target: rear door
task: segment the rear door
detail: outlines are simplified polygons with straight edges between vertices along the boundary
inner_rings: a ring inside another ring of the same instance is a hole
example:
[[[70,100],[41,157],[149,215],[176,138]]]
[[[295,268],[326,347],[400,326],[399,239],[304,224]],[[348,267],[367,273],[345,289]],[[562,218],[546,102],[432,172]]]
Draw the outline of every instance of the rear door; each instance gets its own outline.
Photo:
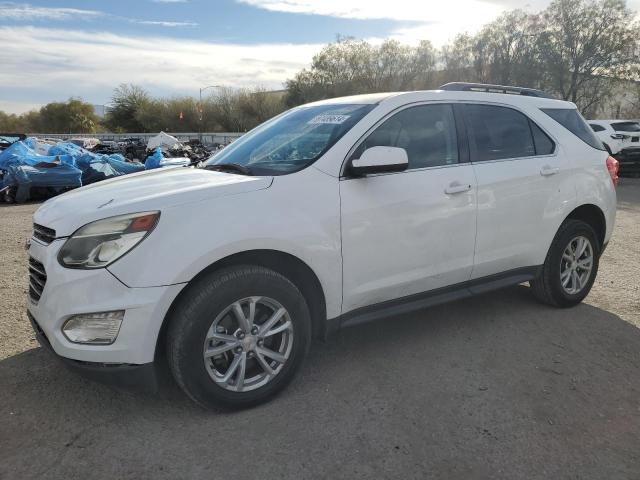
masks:
[[[566,181],[570,176],[569,165],[559,153],[554,141],[534,122],[519,110],[507,106],[484,104],[463,104],[464,117],[469,139],[470,157],[478,184],[478,207],[476,248],[472,278],[476,279],[520,268],[543,264],[547,249],[557,227],[557,214],[566,198],[576,196]]]
[[[459,150],[456,123],[452,104],[430,103],[407,107],[389,116],[368,134],[355,149],[350,159],[359,158],[363,151],[374,146],[388,146],[404,148],[408,153],[409,167],[406,171],[371,175],[361,178],[345,177],[340,180],[343,269],[343,311],[404,297],[468,280],[473,266],[476,221],[475,179],[471,165],[467,161],[467,152]]]

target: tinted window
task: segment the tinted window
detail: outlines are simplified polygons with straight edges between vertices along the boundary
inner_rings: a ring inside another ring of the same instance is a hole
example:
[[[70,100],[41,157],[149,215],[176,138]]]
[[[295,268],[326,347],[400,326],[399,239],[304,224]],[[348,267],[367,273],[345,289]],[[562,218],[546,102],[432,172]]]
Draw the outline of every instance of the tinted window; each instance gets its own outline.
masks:
[[[615,131],[626,132],[640,132],[640,123],[634,122],[619,122],[613,123],[611,125]]]
[[[253,175],[282,175],[303,169],[315,161],[330,148],[350,129],[369,112],[373,109],[376,105],[348,104],[324,104],[315,106],[295,108],[263,124],[240,138],[207,160],[207,165],[213,165],[234,163],[250,168]]]
[[[555,144],[534,122],[530,121],[531,131],[533,135],[535,150],[536,155],[548,155],[552,153],[555,149]]]
[[[528,119],[522,113],[510,108],[488,105],[469,105],[465,106],[467,122],[469,129],[470,145],[472,153],[472,161],[482,161],[533,156],[536,152]]]
[[[540,109],[556,121],[583,141],[594,148],[601,150],[605,150],[605,149],[602,143],[597,137],[577,110],[578,109]]]
[[[599,125],[595,124],[589,124],[589,125],[595,133],[596,132],[605,131],[605,128]]]
[[[458,163],[458,156],[457,137],[453,112],[451,105],[424,105],[405,109],[394,115],[377,127],[355,151],[351,158],[359,158],[364,150],[376,146],[388,146],[404,148],[408,156],[410,169],[430,167]]]

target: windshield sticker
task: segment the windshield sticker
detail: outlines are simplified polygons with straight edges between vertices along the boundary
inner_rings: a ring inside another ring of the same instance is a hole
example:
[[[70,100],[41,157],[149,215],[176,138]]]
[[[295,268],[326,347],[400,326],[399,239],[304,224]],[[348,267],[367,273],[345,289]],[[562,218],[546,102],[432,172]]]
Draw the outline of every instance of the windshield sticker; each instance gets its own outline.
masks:
[[[343,124],[346,120],[350,118],[350,115],[326,114],[322,114],[316,116],[307,122],[307,124]]]

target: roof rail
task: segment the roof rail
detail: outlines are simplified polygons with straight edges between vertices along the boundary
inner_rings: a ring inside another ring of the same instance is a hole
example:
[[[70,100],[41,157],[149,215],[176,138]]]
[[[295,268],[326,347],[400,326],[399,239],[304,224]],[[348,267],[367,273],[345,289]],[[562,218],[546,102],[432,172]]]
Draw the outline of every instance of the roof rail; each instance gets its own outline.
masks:
[[[540,90],[529,88],[476,83],[458,82],[453,82],[442,85],[439,89],[449,91],[470,91],[490,93],[499,93],[536,97],[547,98],[553,98],[549,94]]]

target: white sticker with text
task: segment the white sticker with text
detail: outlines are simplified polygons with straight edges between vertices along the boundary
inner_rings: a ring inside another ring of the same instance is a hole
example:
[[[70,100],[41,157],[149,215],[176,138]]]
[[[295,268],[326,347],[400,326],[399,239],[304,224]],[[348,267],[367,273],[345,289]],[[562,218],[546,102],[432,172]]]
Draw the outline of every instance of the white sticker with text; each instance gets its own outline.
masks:
[[[343,124],[346,120],[350,118],[350,115],[330,114],[322,114],[315,117],[308,121],[308,124]]]

